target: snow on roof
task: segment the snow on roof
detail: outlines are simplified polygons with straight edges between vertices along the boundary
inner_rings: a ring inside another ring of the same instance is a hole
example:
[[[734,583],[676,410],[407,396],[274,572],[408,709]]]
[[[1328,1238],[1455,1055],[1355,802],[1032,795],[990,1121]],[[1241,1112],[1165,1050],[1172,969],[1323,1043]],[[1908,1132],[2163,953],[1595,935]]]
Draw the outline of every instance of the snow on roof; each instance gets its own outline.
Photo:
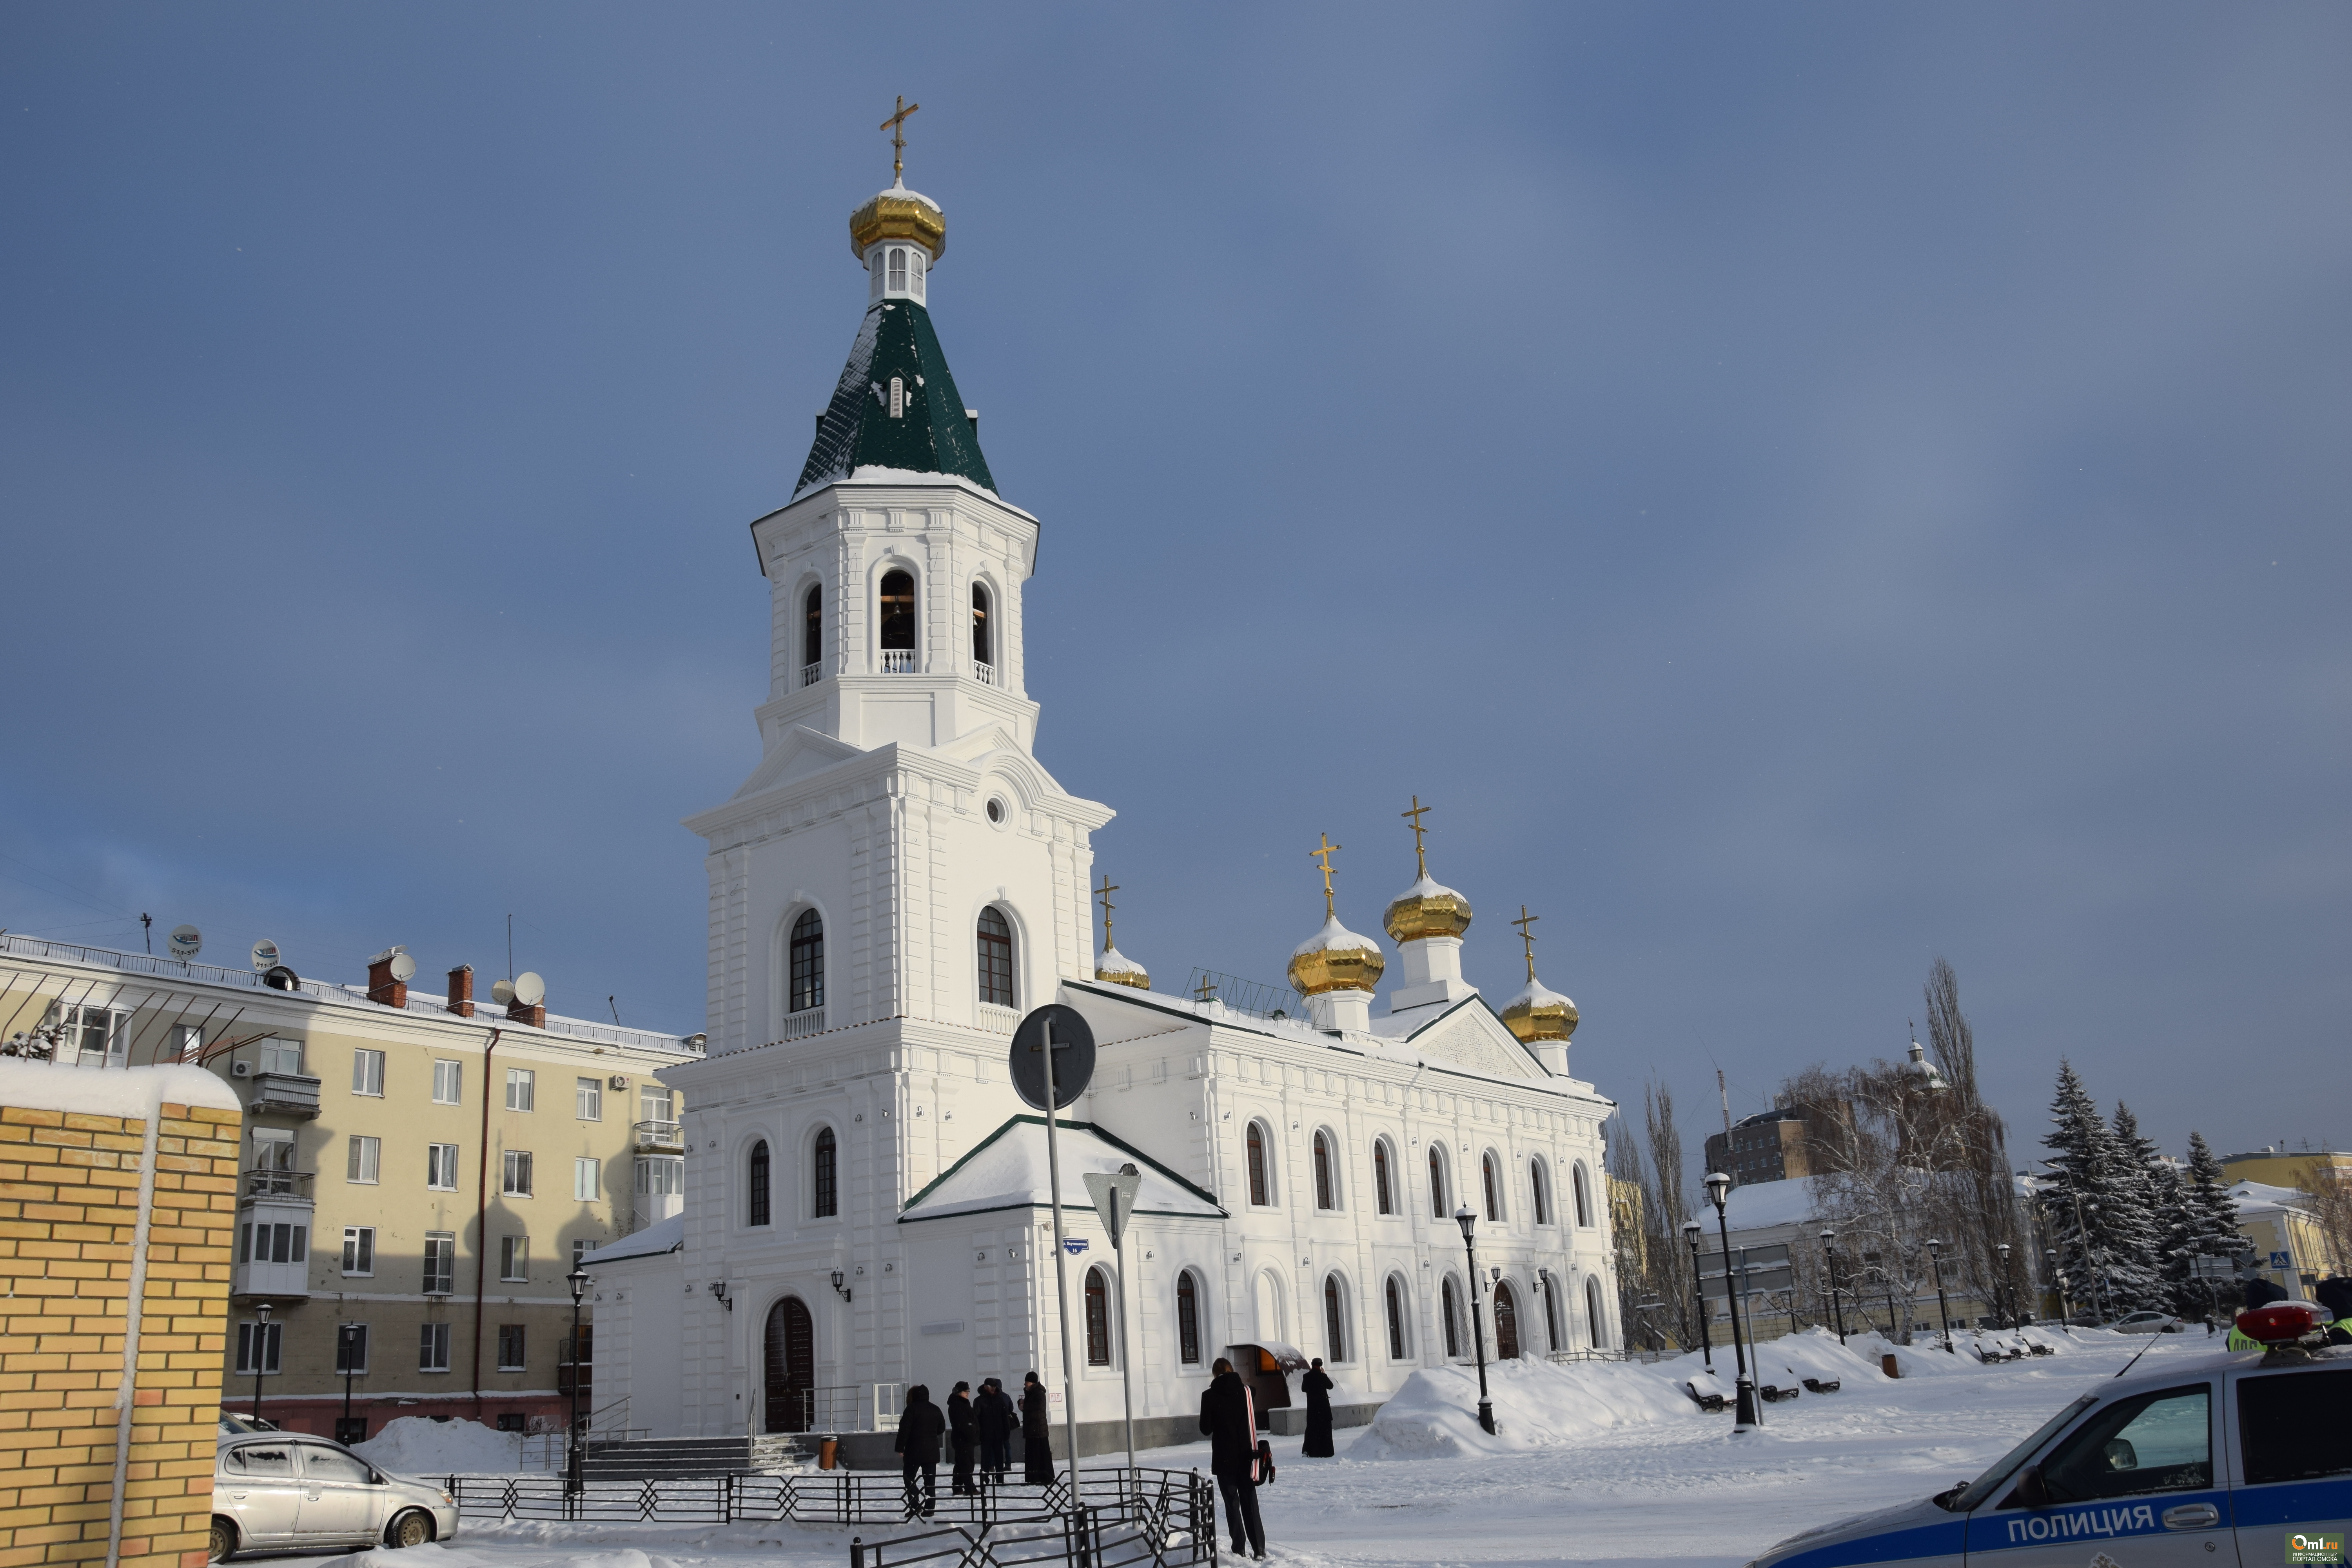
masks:
[[[2259,1183],[2249,1180],[2231,1184],[2229,1194],[2242,1212],[2254,1208],[2307,1208],[2312,1199],[2299,1189]]]
[[[1145,973],[1140,966],[1113,947],[1106,947],[1096,958],[1093,967],[1097,974],[1116,973],[1140,974]]]
[[[1544,986],[1540,981],[1531,978],[1523,988],[1502,1005],[1500,1012],[1524,1005],[1532,1007],[1552,1005],[1564,1004],[1572,1008],[1574,1005],[1570,999]]]
[[[900,1223],[1011,1209],[1048,1208],[1052,1203],[1045,1128],[1042,1117],[1024,1114],[1010,1119],[913,1198],[900,1215]],[[1229,1217],[1213,1195],[1090,1123],[1060,1122],[1057,1134],[1064,1208],[1093,1213],[1093,1204],[1082,1178],[1087,1173],[1112,1173],[1131,1162],[1142,1174],[1134,1212],[1143,1215],[1213,1218]]]
[[[164,1103],[238,1111],[241,1103],[226,1081],[204,1068],[182,1065],[103,1069],[77,1068],[37,1061],[0,1059],[0,1106],[147,1120]]]
[[[1758,1229],[1777,1226],[1805,1223],[1817,1216],[1811,1177],[1793,1177],[1744,1184],[1734,1187],[1726,1199],[1726,1222],[1732,1230]]]
[[[639,1231],[588,1253],[579,1260],[583,1266],[658,1255],[680,1250],[685,1232],[685,1216],[682,1213],[657,1221]]]
[[[1336,950],[1350,951],[1362,950],[1379,952],[1379,945],[1372,940],[1349,931],[1332,915],[1327,915],[1327,921],[1318,933],[1298,945],[1294,951],[1293,958],[1318,952]]]

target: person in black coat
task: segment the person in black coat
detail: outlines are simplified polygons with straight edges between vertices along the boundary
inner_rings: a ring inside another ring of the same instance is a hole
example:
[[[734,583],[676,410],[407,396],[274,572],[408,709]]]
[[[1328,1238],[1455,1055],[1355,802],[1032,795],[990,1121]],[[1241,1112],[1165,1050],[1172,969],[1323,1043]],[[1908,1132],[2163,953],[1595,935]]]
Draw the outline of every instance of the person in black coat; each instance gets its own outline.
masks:
[[[893,1448],[901,1455],[908,1517],[931,1516],[936,1501],[936,1473],[946,1421],[940,1408],[929,1401],[928,1385],[917,1384],[908,1389]]]
[[[989,1484],[1003,1485],[1010,1467],[1010,1438],[1019,1417],[1013,1399],[1003,1390],[1000,1379],[991,1377],[983,1382],[972,1412],[980,1447],[980,1467]]]
[[[957,1496],[971,1495],[976,1491],[973,1478],[973,1467],[977,1431],[969,1382],[958,1381],[945,1407],[953,1466],[950,1492]]]
[[[1316,1358],[1300,1383],[1307,1397],[1307,1412],[1302,1457],[1335,1458],[1330,1395],[1334,1384],[1320,1358]]]
[[[1021,1407],[1021,1426],[1024,1442],[1024,1484],[1050,1486],[1055,1479],[1055,1467],[1050,1449],[1050,1420],[1048,1394],[1034,1370],[1025,1374]]]
[[[1212,1470],[1223,1499],[1235,1556],[1246,1551],[1255,1558],[1265,1557],[1265,1533],[1256,1497],[1260,1474],[1254,1401],[1246,1385],[1227,1359],[1218,1358],[1213,1365],[1213,1380],[1202,1395],[1198,1426],[1212,1441]]]

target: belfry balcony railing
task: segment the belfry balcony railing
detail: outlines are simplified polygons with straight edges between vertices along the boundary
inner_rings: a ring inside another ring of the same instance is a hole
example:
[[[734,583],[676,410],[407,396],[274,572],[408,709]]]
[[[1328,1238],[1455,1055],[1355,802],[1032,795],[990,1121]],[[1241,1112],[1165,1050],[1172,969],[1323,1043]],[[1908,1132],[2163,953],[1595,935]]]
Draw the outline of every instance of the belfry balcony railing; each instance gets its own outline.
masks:
[[[312,1184],[315,1173],[265,1166],[248,1169],[242,1175],[243,1193],[240,1206],[248,1206],[257,1200],[307,1207],[312,1205]]]
[[[917,653],[910,649],[886,649],[881,652],[881,670],[885,673],[912,673],[917,671]]]
[[[972,666],[973,678],[983,684],[993,685],[999,684],[995,668],[992,664],[983,661],[974,660]]]
[[[804,687],[815,684],[820,679],[822,673],[822,663],[810,663],[803,666],[801,672],[801,685]]]
[[[797,1039],[823,1032],[825,1027],[825,1013],[823,1007],[806,1009],[788,1016],[784,1023],[779,1038],[782,1040]]]

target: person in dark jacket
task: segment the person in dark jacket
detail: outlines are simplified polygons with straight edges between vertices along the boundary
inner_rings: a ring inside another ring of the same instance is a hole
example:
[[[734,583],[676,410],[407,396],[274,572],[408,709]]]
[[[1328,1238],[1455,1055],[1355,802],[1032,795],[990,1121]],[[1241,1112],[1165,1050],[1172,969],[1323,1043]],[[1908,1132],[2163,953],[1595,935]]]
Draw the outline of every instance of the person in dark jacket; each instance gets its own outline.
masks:
[[[2319,1305],[2328,1310],[2336,1320],[2327,1335],[2327,1342],[2334,1344],[2352,1343],[2352,1279],[2339,1274],[2333,1274],[2319,1282],[2313,1291],[2314,1298]]]
[[[940,1408],[929,1401],[928,1385],[917,1384],[909,1388],[893,1447],[902,1457],[907,1517],[931,1516],[936,1501],[936,1473],[946,1420]]]
[[[1013,1398],[1003,1390],[1000,1379],[992,1377],[983,1381],[973,1412],[980,1449],[980,1467],[988,1484],[1003,1485],[1010,1465],[1010,1437],[1017,1424],[1018,1413]]]
[[[1325,1458],[1335,1457],[1330,1394],[1334,1385],[1320,1358],[1315,1358],[1300,1384],[1307,1396],[1307,1413],[1302,1457]]]
[[[1265,1556],[1265,1534],[1256,1498],[1259,1472],[1255,1404],[1246,1385],[1227,1359],[1218,1358],[1213,1365],[1213,1380],[1202,1395],[1198,1426],[1212,1441],[1212,1470],[1223,1497],[1235,1556],[1246,1552],[1258,1560]]]
[[[1051,1485],[1055,1479],[1055,1467],[1050,1449],[1050,1420],[1048,1394],[1034,1370],[1025,1374],[1021,1407],[1021,1426],[1024,1442],[1024,1484],[1042,1486]]]
[[[977,1431],[969,1382],[958,1381],[946,1405],[949,1439],[953,1459],[951,1491],[953,1495],[962,1496],[974,1494],[973,1467]]]

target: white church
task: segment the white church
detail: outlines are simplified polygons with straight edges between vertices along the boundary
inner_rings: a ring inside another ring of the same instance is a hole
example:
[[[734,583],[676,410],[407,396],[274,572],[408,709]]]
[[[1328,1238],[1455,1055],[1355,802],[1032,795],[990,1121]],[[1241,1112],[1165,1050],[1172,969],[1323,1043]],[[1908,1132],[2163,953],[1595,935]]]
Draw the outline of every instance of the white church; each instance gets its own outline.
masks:
[[[1367,1418],[1415,1369],[1471,1359],[1475,1301],[1491,1357],[1619,1345],[1601,1126],[1615,1106],[1570,1070],[1574,1005],[1534,980],[1497,1010],[1461,977],[1468,902],[1422,872],[1385,910],[1403,982],[1375,1003],[1387,957],[1333,915],[1326,856],[1327,919],[1288,960],[1306,1017],[1154,990],[1146,971],[1094,934],[1090,838],[1115,813],[1066,792],[1032,754],[1039,709],[1024,693],[1023,589],[1035,564],[1039,521],[1001,498],[927,313],[928,279],[945,251],[942,211],[898,180],[850,220],[870,303],[791,501],[751,526],[772,601],[771,694],[756,712],[763,759],[730,799],[688,822],[709,844],[709,1055],[660,1075],[684,1096],[684,1211],[590,1256],[599,1405],[626,1396],[629,1426],[656,1436],[887,1433],[907,1385],[1042,1374],[1055,1407],[1073,1396],[1083,1452],[1121,1444],[1122,1364],[1131,1363],[1139,1442],[1190,1441],[1212,1361],[1231,1356],[1288,1430],[1307,1356],[1328,1363],[1343,1423]],[[1024,1011],[1055,1001],[1084,1014],[1099,1046],[1093,1079],[1059,1123],[1069,1294],[1056,1293],[1044,1126],[1010,1084],[1009,1038]],[[1132,1163],[1143,1178],[1125,1249],[1126,1293],[1080,1178]],[[1454,1212],[1475,1211],[1480,1279],[1470,1278]],[[849,1442],[851,1462],[891,1464],[887,1437]],[[1059,1329],[1066,1317],[1075,1341],[1076,1389],[1064,1388]]]

